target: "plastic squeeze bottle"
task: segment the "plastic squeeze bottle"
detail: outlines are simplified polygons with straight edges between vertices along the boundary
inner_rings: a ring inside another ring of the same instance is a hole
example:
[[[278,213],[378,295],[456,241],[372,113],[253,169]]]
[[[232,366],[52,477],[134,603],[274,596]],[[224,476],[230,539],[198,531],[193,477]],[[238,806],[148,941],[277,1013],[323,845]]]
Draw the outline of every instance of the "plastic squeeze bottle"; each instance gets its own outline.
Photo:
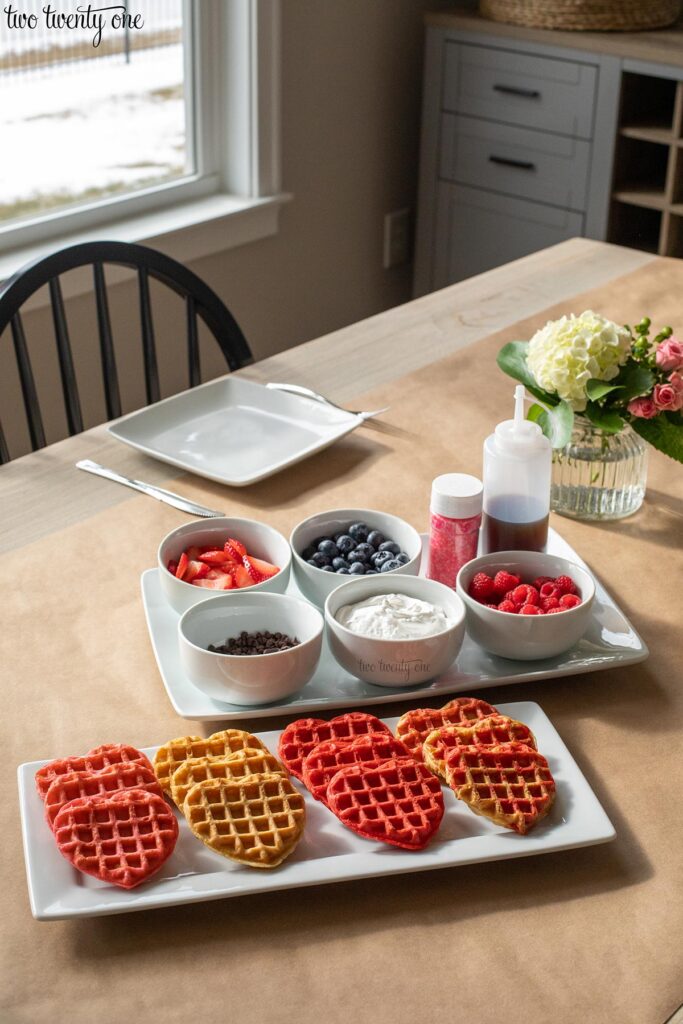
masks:
[[[459,569],[467,562],[476,557],[481,520],[482,498],[482,482],[475,477],[467,474],[452,473],[442,475],[434,479],[431,492],[429,558],[427,577],[454,588]]]
[[[552,451],[550,442],[543,434],[539,425],[525,419],[524,405],[525,387],[519,384],[515,389],[515,418],[499,423],[484,443],[483,456],[484,497],[483,502],[482,547],[484,553],[508,550],[544,550],[547,542],[550,496]]]

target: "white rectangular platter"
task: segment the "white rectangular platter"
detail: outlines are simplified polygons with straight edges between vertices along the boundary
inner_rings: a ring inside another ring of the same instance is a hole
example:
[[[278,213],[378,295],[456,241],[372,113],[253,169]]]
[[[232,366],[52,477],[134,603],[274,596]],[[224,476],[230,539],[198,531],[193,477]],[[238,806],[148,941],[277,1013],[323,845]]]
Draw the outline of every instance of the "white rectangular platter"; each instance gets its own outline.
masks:
[[[549,679],[631,664],[644,660],[648,655],[647,647],[611,597],[597,580],[592,622],[585,636],[569,651],[557,657],[541,661],[513,661],[488,654],[466,636],[458,657],[449,671],[431,682],[404,688],[386,688],[363,682],[350,674],[336,662],[325,640],[320,662],[314,676],[304,689],[281,703],[249,707],[216,701],[196,688],[183,672],[178,656],[177,627],[179,617],[163,598],[157,568],[144,571],[141,579],[143,603],[152,645],[163,683],[174,710],[185,719],[203,721],[233,721],[291,713],[304,716],[337,708],[359,708],[398,700],[419,698],[426,707],[441,694],[478,691],[484,688],[530,680]],[[548,551],[583,565],[579,555],[552,529],[549,533]],[[301,596],[293,580],[289,591]]]
[[[397,874],[533,855],[608,842],[615,837],[615,830],[579,768],[549,719],[537,703],[521,702],[498,706],[501,713],[525,722],[534,733],[557,784],[557,798],[547,818],[524,837],[504,829],[472,813],[445,788],[446,812],[438,833],[423,851],[409,852],[364,839],[345,828],[326,807],[315,801],[299,783],[293,780],[306,797],[307,822],[303,840],[281,867],[268,871],[245,867],[214,853],[193,836],[179,813],[180,836],[173,854],[152,880],[127,892],[78,872],[61,856],[43,816],[43,806],[35,788],[34,774],[46,761],[29,762],[18,767],[19,797],[25,858],[31,910],[37,920],[101,916],[369,877]],[[257,734],[272,751],[277,751],[278,731]],[[157,748],[149,747],[144,752],[152,758]],[[394,729],[397,719],[387,719],[387,724]]]
[[[267,388],[262,385],[231,375],[168,398],[118,420],[107,429],[114,437],[164,462],[221,483],[239,487],[255,483],[321,450],[356,428],[363,420],[358,416],[306,398]]]

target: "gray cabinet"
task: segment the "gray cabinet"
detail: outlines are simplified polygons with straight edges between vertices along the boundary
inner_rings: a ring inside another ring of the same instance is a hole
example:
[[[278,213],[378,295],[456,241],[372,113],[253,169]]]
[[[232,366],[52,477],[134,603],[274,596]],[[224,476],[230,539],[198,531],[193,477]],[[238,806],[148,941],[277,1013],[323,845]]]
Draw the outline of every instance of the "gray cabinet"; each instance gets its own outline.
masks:
[[[495,38],[430,27],[427,40],[416,258],[415,292],[419,295],[577,235],[605,238],[618,104],[619,62],[612,58]]]

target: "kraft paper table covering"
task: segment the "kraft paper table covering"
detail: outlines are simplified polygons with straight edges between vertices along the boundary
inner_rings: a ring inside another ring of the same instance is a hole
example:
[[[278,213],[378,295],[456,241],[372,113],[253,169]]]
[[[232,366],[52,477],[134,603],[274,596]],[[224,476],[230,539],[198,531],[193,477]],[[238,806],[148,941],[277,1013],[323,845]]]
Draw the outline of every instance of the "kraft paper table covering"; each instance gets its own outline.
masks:
[[[4,680],[2,804],[4,867],[0,899],[2,938],[0,1022],[35,1022],[239,1020],[315,1022],[449,1020],[487,1024],[605,1022],[660,1024],[683,1000],[681,977],[680,679],[683,500],[682,467],[653,452],[647,503],[636,516],[615,524],[579,523],[553,516],[552,524],[577,549],[621,604],[651,649],[648,662],[626,669],[485,691],[490,701],[537,700],[557,727],[616,827],[618,839],[609,845],[532,858],[327,886],[100,919],[38,924],[30,914],[21,848],[14,768],[21,761],[80,752],[108,740],[148,745],[204,727],[178,719],[166,697],[150,647],[139,594],[139,575],[154,562],[159,537],[187,519],[171,508],[137,496],[1,558],[4,619],[0,639]],[[513,383],[494,368],[495,353],[504,341],[527,336],[549,317],[590,307],[620,320],[634,321],[643,314],[683,327],[683,263],[661,260],[361,398],[359,407],[392,406],[385,419],[394,432],[364,428],[325,452],[248,490],[230,490],[193,476],[170,476],[171,486],[212,507],[264,519],[286,534],[299,519],[320,509],[356,505],[389,510],[426,529],[430,479],[447,470],[480,473],[482,440],[511,408]],[[292,715],[243,724],[256,730],[282,727]],[[385,717],[417,705],[406,702],[380,708]]]

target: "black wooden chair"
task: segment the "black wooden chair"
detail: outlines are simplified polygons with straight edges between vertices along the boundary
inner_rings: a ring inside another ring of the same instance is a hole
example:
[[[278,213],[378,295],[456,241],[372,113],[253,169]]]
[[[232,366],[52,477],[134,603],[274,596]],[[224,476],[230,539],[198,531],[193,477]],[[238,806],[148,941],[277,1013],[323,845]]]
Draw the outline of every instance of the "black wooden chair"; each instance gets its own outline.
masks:
[[[175,260],[145,246],[105,240],[75,245],[25,265],[0,287],[0,337],[10,325],[32,449],[43,448],[46,443],[42,417],[21,315],[22,306],[39,288],[48,285],[68,429],[71,436],[84,429],[60,280],[60,275],[82,266],[92,266],[102,372],[108,420],[120,416],[122,411],[104,271],[104,264],[122,265],[137,270],[139,306],[147,404],[153,404],[161,399],[149,283],[151,277],[170,288],[185,300],[188,372],[189,387],[201,383],[198,326],[198,316],[206,324],[219,346],[231,371],[252,362],[250,348],[240,328],[223,302],[197,275]],[[0,422],[0,464],[9,461],[9,453]]]

